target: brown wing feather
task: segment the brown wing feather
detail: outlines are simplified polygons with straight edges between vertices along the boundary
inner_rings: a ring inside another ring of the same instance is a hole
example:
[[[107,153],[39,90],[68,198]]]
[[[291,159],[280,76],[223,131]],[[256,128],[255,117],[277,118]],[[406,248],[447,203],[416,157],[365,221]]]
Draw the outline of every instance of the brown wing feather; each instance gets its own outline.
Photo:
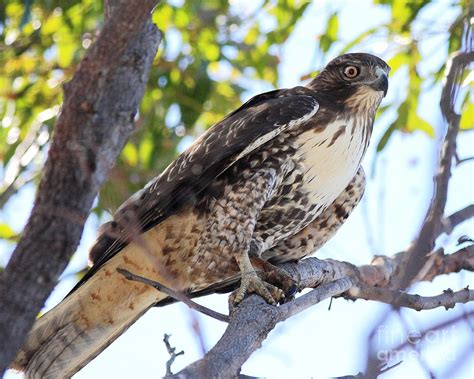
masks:
[[[99,267],[123,248],[132,238],[134,234],[143,232],[156,225],[186,204],[192,204],[199,193],[240,158],[254,150],[284,130],[295,127],[316,114],[319,106],[311,91],[303,87],[297,87],[292,89],[273,91],[256,96],[211,128],[173,162],[168,167],[164,172],[123,204],[114,216],[114,221],[104,224],[101,233],[91,251],[91,257],[94,265],[75,287],[73,291],[96,272]]]

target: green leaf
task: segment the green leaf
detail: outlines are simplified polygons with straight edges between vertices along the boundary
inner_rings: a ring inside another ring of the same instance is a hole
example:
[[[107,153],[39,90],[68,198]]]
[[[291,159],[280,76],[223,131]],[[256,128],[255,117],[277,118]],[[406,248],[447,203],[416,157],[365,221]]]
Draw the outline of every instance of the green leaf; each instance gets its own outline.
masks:
[[[461,116],[460,125],[460,129],[463,130],[469,130],[474,129],[474,103],[470,101],[464,108]]]
[[[14,232],[14,231],[8,224],[4,223],[0,223],[0,239],[13,240],[17,237],[17,233]]]
[[[432,125],[430,124],[425,120],[420,117],[416,112],[416,108],[414,109],[410,109],[409,117],[408,119],[406,131],[410,132],[415,131],[421,131],[423,132],[432,138],[436,137],[435,136],[435,131]]]
[[[376,151],[379,152],[383,150],[388,142],[391,136],[396,129],[396,123],[392,123],[387,129],[381,138],[376,147]]]
[[[387,63],[391,68],[391,72],[393,73],[399,69],[401,67],[410,63],[410,59],[411,59],[408,51],[404,49],[404,51],[398,53],[393,56],[392,58],[387,61]]]
[[[331,46],[336,40],[339,26],[338,13],[333,13],[329,18],[327,24],[325,33],[321,36],[319,44],[320,49],[324,52],[327,52]]]

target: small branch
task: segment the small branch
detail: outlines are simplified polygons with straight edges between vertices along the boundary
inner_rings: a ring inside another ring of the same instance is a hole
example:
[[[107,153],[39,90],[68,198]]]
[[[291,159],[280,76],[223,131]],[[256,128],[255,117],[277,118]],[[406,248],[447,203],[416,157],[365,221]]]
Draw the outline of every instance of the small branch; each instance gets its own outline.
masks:
[[[418,332],[416,338],[417,341],[421,341],[428,336],[431,331],[438,330],[436,331],[446,330],[456,324],[463,321],[465,319],[474,318],[474,311],[469,311],[462,315],[458,315],[453,318],[447,320],[443,320],[443,321],[431,327],[425,329]],[[413,344],[413,340],[408,339],[391,349],[395,351],[400,351],[404,349]]]
[[[446,290],[441,294],[436,296],[426,297],[418,295],[413,295],[401,292],[401,291],[377,287],[362,286],[353,288],[349,291],[349,295],[344,297],[351,299],[358,299],[373,300],[393,305],[398,307],[402,307],[414,309],[418,311],[432,309],[443,306],[447,310],[454,307],[457,303],[466,303],[470,301],[474,301],[474,290],[469,290],[468,287],[454,293],[451,289]]]
[[[134,274],[127,270],[119,268],[117,268],[117,272],[123,275],[126,279],[139,282],[148,285],[169,296],[175,299],[184,303],[189,307],[197,311],[220,321],[228,323],[229,321],[229,316],[225,315],[203,306],[193,301],[186,295],[182,293],[175,291],[156,281],[151,280],[138,275]]]
[[[458,166],[466,162],[473,161],[474,161],[474,156],[472,156],[464,158],[459,158],[458,154],[456,152],[455,157],[456,166]]]
[[[335,379],[364,379],[365,377],[365,375],[361,372],[360,372],[355,375],[346,375],[338,377],[333,378]]]
[[[395,368],[401,364],[403,362],[401,361],[398,362],[392,365],[383,364],[380,368],[380,369],[379,373],[382,374],[387,372]]]
[[[354,280],[348,277],[344,277],[322,285],[314,289],[308,293],[298,298],[283,305],[278,308],[280,315],[280,322],[299,313],[317,304],[326,299],[340,294],[349,290],[354,284]]]
[[[446,217],[442,221],[442,232],[449,234],[453,231],[456,226],[474,217],[474,204],[472,204]]]
[[[474,245],[469,245],[451,254],[445,255],[442,248],[428,255],[428,259],[425,265],[414,280],[414,282],[419,281],[432,281],[437,276],[452,273],[459,272],[463,270],[474,272]]]
[[[260,297],[256,295],[247,296],[231,314],[231,320],[224,334],[214,347],[201,359],[193,363],[173,376],[173,378],[191,378],[193,379],[204,378],[202,379],[235,377],[239,372],[242,365],[250,356],[256,350],[261,346],[261,343],[279,321],[279,313],[277,307],[269,305]]]
[[[359,283],[369,286],[374,286],[385,287],[395,289],[392,285],[392,277],[399,275],[404,263],[406,252],[401,252],[391,257],[385,256],[376,256],[370,265],[355,266],[351,263],[332,260],[320,260],[314,257],[307,258],[297,263],[285,264],[281,266],[289,273],[291,277],[299,283],[300,288],[312,288],[331,281],[342,278],[347,277],[355,280]],[[468,245],[451,254],[444,254],[444,249],[439,249],[431,254],[427,254],[428,259],[424,267],[420,271],[419,275],[414,278],[412,282],[425,281],[431,281],[436,276],[459,272],[460,270],[474,271],[474,245]]]
[[[426,262],[426,252],[432,251],[437,237],[442,229],[442,223],[445,206],[447,200],[448,186],[449,180],[451,176],[451,166],[456,150],[456,139],[459,131],[460,117],[454,110],[459,82],[466,66],[474,61],[474,52],[471,51],[459,53],[447,64],[448,70],[446,78],[446,83],[443,88],[440,105],[443,116],[448,124],[446,135],[440,153],[439,168],[434,180],[434,187],[432,200],[421,229],[416,239],[409,249],[404,266],[403,273],[400,277],[395,278],[396,287],[401,288],[406,288]]]
[[[177,353],[176,354],[176,349],[177,348],[171,347],[169,340],[169,338],[172,336],[168,334],[164,334],[163,342],[164,342],[168,352],[170,356],[170,358],[166,363],[166,377],[169,376],[173,375],[172,370],[171,372],[171,367],[177,357],[181,355],[185,355],[183,350]]]

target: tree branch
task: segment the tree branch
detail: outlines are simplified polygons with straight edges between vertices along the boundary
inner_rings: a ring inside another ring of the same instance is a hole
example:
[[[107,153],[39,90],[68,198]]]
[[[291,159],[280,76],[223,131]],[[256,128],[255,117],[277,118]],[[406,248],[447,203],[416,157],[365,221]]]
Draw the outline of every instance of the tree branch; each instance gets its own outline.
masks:
[[[374,296],[379,293],[380,299],[374,299],[382,302],[387,299],[381,295],[387,293],[400,295],[400,292],[389,287],[393,276],[398,275],[405,261],[406,251],[390,257],[380,256],[375,258],[370,265],[356,266],[349,263],[332,260],[320,260],[316,258],[308,258],[296,263],[289,263],[281,265],[299,284],[300,288],[315,287],[312,291],[288,303],[278,307],[271,306],[258,296],[248,296],[231,314],[229,326],[217,344],[200,360],[193,363],[175,375],[176,378],[201,378],[234,377],[238,374],[240,368],[255,350],[259,348],[271,330],[280,322],[330,297],[340,295],[350,298],[363,294]],[[450,255],[444,255],[441,249],[429,255],[431,257],[423,268],[424,274],[412,279],[417,281],[432,280],[435,276],[459,271],[463,269],[474,271],[474,245],[470,245]],[[454,303],[473,301],[473,291],[464,290],[452,294],[448,293],[431,298],[425,298],[403,294],[400,306],[429,308],[441,300],[441,305],[450,305]],[[377,287],[385,287],[383,292],[377,292]]]
[[[418,311],[432,309],[443,306],[447,309],[453,308],[458,303],[466,303],[470,301],[474,301],[474,290],[469,290],[468,287],[456,292],[454,292],[450,289],[443,291],[443,293],[437,296],[425,297],[418,295],[412,295],[395,290],[378,287],[361,286],[351,289],[350,294],[347,298],[355,300],[358,299],[372,300],[394,305],[398,307],[402,307],[414,309]]]
[[[218,320],[224,322],[229,323],[229,316],[225,315],[203,306],[193,301],[185,294],[175,291],[168,287],[156,281],[151,280],[138,275],[134,274],[129,271],[124,269],[118,268],[117,272],[123,275],[126,279],[136,281],[148,285],[169,296],[177,300],[182,302],[192,309]]]
[[[464,71],[465,67],[474,61],[474,51],[457,53],[448,64],[448,70],[446,78],[446,83],[443,88],[441,98],[440,105],[443,116],[448,124],[446,135],[440,152],[439,169],[434,179],[434,187],[432,200],[421,229],[416,240],[410,247],[406,256],[407,260],[404,265],[403,274],[399,277],[395,278],[396,286],[400,288],[406,288],[413,278],[419,271],[426,261],[426,252],[432,251],[434,247],[436,238],[442,231],[442,223],[445,206],[447,200],[448,186],[451,175],[451,169],[452,161],[456,151],[456,139],[459,131],[460,115],[456,113],[454,109],[459,81]]]
[[[291,305],[293,302],[280,307],[276,307],[268,304],[259,296],[253,295],[246,298],[234,310],[231,315],[231,321],[224,334],[215,346],[200,360],[190,365],[172,377],[179,378],[219,378],[236,377],[242,365],[261,344],[271,330],[280,322],[316,303],[347,290],[351,283],[348,279],[344,278],[320,286],[309,293],[311,300],[307,297],[297,306]]]
[[[10,261],[0,279],[0,341],[9,341],[0,348],[0,377],[8,366],[32,325],[37,315],[78,245],[86,219],[93,201],[128,137],[134,130],[133,120],[144,92],[149,70],[161,38],[157,28],[151,24],[150,14],[157,1],[128,0],[120,2],[106,23],[95,44],[88,50],[72,80],[64,86],[64,103],[56,124],[53,138],[31,215]]]
[[[440,150],[440,156],[438,172],[434,179],[434,187],[432,200],[417,238],[409,248],[399,273],[395,276],[391,287],[395,289],[406,288],[418,278],[422,277],[433,278],[437,269],[447,268],[448,264],[436,265],[436,253],[431,253],[431,257],[426,254],[433,250],[436,238],[447,229],[443,218],[447,197],[448,186],[451,173],[452,161],[456,154],[456,140],[460,126],[460,115],[455,112],[455,107],[460,80],[466,67],[474,60],[474,54],[471,37],[472,29],[467,23],[469,18],[466,18],[466,30],[467,52],[459,52],[446,64],[447,70],[446,81],[442,90],[440,105],[441,111],[448,125],[446,135]],[[379,372],[378,367],[378,361],[371,350],[369,352],[366,367],[366,376],[375,378]],[[467,265],[472,267],[472,257]]]
[[[472,204],[446,217],[442,221],[442,232],[449,234],[451,234],[455,227],[460,224],[474,217],[474,204]]]
[[[168,376],[172,375],[171,367],[177,357],[181,355],[184,355],[184,351],[182,349],[180,352],[176,353],[176,348],[172,347],[168,339],[172,336],[168,334],[165,334],[163,340],[164,343],[170,356],[170,358],[166,363],[166,376]]]

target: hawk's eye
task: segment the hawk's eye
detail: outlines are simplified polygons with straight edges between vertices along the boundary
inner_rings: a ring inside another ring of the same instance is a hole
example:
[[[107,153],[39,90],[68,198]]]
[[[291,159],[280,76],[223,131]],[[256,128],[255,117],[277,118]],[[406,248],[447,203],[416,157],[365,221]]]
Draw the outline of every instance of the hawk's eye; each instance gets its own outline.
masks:
[[[346,77],[352,79],[358,76],[359,74],[359,68],[355,66],[351,65],[349,65],[345,67],[343,72]]]

